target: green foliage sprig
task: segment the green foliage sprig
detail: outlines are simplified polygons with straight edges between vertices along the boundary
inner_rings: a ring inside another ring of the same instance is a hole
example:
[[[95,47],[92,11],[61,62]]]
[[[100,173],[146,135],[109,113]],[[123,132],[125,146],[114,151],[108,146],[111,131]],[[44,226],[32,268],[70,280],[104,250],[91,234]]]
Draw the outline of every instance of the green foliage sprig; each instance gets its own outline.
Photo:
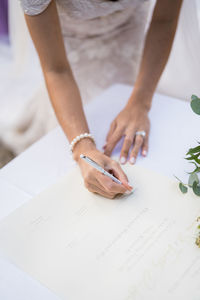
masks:
[[[200,143],[198,143],[199,145],[193,148],[190,148],[186,154],[186,158],[184,158],[190,162],[190,163],[194,165],[194,170],[191,172],[189,174],[188,184],[183,183],[180,179],[176,178],[179,180],[179,187],[182,193],[187,193],[188,189],[188,188],[192,188],[193,192],[198,196],[200,196],[200,184],[198,176],[198,173],[200,173]],[[191,100],[191,107],[194,112],[195,113],[199,115],[200,115],[200,98],[194,95],[192,95]]]
[[[200,142],[198,142],[199,145],[193,148],[190,148],[186,154],[186,158],[184,158],[194,165],[194,170],[191,172],[189,174],[188,184],[184,184],[182,181],[177,178],[179,181],[179,187],[182,193],[187,193],[188,189],[188,188],[192,188],[193,191],[195,195],[200,196],[200,184],[198,176],[198,173],[200,173]],[[194,113],[195,113],[200,116],[200,98],[194,95],[192,95],[191,100],[191,107]],[[200,248],[200,223],[197,228],[198,228],[199,232],[198,231],[198,236],[196,239],[196,243],[199,248]],[[198,217],[197,222],[200,222],[200,217]]]

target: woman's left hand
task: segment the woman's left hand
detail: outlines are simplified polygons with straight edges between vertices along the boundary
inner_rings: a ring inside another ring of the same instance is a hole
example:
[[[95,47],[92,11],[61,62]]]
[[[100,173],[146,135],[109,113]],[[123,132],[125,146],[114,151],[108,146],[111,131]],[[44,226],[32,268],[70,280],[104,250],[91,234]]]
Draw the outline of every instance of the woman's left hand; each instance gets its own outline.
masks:
[[[117,116],[113,121],[110,126],[110,128],[106,138],[106,143],[103,148],[106,155],[110,156],[113,150],[120,139],[124,136],[123,144],[120,155],[120,161],[122,164],[126,163],[128,159],[130,163],[134,164],[140,150],[143,156],[146,156],[148,151],[148,142],[150,126],[150,123],[148,115],[148,110],[143,104],[139,102],[133,103],[128,103],[125,107]],[[144,138],[142,135],[136,135],[136,131],[145,131],[146,134]],[[128,154],[130,150],[130,155]]]

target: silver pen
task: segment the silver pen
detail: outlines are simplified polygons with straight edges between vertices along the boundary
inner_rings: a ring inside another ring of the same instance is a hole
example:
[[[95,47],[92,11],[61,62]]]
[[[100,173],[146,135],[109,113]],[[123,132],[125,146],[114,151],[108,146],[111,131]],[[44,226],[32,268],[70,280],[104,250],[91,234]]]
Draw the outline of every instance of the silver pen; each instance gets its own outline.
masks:
[[[100,172],[105,175],[112,179],[113,181],[117,183],[125,186],[128,190],[132,190],[132,188],[127,184],[123,182],[122,182],[113,175],[108,172],[103,168],[95,162],[95,161],[88,157],[82,154],[80,154],[80,158],[82,159],[92,166]]]

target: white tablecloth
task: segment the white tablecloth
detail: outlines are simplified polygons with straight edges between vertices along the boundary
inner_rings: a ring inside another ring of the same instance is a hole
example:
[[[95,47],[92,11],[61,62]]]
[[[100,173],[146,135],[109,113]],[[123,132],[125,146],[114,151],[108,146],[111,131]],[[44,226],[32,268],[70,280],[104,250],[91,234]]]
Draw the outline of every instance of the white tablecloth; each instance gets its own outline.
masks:
[[[67,140],[60,128],[57,128],[51,132],[11,162],[0,171],[0,220],[18,207],[49,186],[70,170],[75,164],[70,157]],[[187,178],[185,171],[189,171],[189,164],[183,159],[189,147],[196,145],[196,141],[200,140],[200,118],[192,112],[189,103],[161,95],[157,94],[154,96],[153,105],[150,114],[151,123],[150,146],[148,157],[144,158],[139,157],[137,163],[151,169],[171,177],[176,175],[183,179]],[[112,120],[122,108],[125,104],[132,90],[132,87],[121,85],[114,85],[100,96],[90,103],[85,109],[90,129],[94,135],[97,142],[97,147],[100,149],[104,143],[107,131]],[[0,299],[7,300],[45,300],[43,299],[54,300],[59,298],[26,274],[2,258],[0,258]],[[119,154],[120,146],[120,142],[114,153]]]

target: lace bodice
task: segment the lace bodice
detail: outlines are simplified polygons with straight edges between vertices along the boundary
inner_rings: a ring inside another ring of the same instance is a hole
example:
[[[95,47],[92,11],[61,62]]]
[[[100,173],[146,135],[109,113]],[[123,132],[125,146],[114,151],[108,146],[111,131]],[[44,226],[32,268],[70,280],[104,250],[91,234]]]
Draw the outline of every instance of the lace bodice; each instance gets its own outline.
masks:
[[[150,5],[150,0],[121,0],[117,1],[101,0],[55,0],[60,20],[62,33],[68,58],[79,86],[83,101],[85,102],[95,96],[103,89],[116,82],[133,83],[137,72],[142,47],[145,33],[145,28]],[[51,0],[21,0],[21,4],[25,14],[32,15],[36,15],[41,13],[50,5]]]
[[[59,9],[64,10],[69,17],[82,20],[91,19],[104,16],[127,9],[131,7],[133,8],[140,4],[140,5],[144,2],[150,1],[148,0],[120,0],[115,2],[107,0],[56,0],[56,3]],[[21,5],[25,13],[29,15],[36,15],[43,12],[47,7],[50,4],[51,0],[20,0]]]

